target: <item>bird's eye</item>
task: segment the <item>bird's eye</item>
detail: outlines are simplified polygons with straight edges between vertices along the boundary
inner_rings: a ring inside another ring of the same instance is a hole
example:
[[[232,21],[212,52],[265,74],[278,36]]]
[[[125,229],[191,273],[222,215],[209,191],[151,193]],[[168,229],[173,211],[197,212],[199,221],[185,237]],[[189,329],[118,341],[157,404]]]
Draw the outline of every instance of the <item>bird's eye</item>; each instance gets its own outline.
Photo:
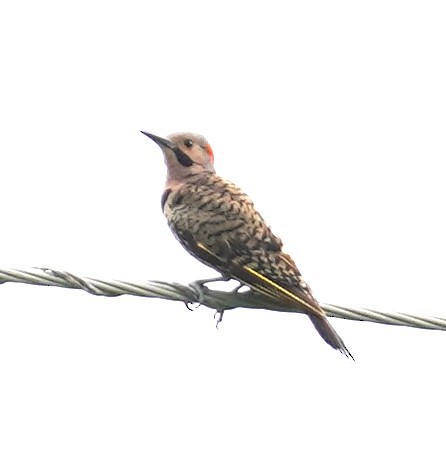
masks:
[[[189,139],[187,139],[184,141],[184,145],[188,148],[191,148],[193,145],[193,141]]]

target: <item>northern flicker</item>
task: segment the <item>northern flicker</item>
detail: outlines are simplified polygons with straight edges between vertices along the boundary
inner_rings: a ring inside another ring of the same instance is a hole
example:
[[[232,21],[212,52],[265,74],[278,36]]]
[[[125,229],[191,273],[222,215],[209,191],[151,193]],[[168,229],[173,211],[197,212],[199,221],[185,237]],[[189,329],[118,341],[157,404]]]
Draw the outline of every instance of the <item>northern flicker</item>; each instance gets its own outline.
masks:
[[[290,256],[282,251],[282,242],[271,230],[262,217],[256,210],[250,198],[232,183],[218,176],[214,168],[214,154],[208,142],[203,136],[189,133],[176,133],[164,138],[142,131],[162,149],[167,169],[167,177],[165,189],[161,201],[162,209],[172,232],[186,250],[197,259],[221,273],[225,279],[234,279],[256,292],[261,293],[287,306],[298,307],[308,315],[314,326],[321,336],[328,344],[348,357],[353,358],[341,338],[328,321],[324,312]]]

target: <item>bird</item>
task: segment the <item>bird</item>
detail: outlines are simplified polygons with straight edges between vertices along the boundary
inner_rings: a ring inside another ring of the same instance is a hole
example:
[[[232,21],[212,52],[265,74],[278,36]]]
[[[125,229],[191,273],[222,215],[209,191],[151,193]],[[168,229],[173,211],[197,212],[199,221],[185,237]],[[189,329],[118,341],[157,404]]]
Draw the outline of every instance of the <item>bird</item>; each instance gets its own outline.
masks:
[[[307,315],[320,335],[329,345],[349,358],[354,359],[341,338],[329,322],[323,309],[315,297],[292,258],[282,250],[283,246],[282,240],[276,236],[255,207],[251,199],[241,189],[231,182],[217,175],[214,166],[214,153],[206,138],[198,134],[182,132],[171,134],[164,138],[145,131],[141,131],[161,148],[167,168],[167,178],[161,200],[161,206],[169,227],[182,246],[194,257],[203,263],[219,272],[222,280],[235,280],[257,293],[261,294],[284,306],[296,307]],[[205,283],[216,279],[201,281]]]

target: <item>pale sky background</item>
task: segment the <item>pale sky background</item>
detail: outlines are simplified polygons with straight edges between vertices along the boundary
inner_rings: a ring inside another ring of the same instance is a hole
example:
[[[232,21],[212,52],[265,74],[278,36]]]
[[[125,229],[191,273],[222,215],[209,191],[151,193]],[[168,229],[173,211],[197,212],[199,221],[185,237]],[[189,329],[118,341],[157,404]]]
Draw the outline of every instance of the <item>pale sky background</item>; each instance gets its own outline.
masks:
[[[384,1],[230,2],[165,1],[151,2],[4,2],[0,8],[0,39],[1,267],[49,267],[82,275],[138,281],[154,279],[183,282],[214,276],[214,272],[191,258],[170,234],[159,206],[166,171],[160,150],[138,130],[164,135],[178,130],[204,134],[213,146],[217,171],[243,188],[282,240],[320,301],[350,306],[446,317],[445,285],[446,15],[443,1]],[[218,331],[211,310],[203,307],[191,313],[180,303],[134,297],[100,298],[73,290],[6,283],[0,286],[0,460],[307,460],[444,459],[445,371],[446,333],[339,320],[332,321],[356,359],[356,364],[327,347],[303,315],[241,309],[228,312]]]

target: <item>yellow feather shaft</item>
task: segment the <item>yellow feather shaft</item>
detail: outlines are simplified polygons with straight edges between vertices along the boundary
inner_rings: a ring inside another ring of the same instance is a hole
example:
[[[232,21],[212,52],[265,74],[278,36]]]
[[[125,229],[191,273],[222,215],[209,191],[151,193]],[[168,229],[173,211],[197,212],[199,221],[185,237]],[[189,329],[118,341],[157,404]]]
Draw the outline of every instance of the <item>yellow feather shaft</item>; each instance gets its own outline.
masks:
[[[308,308],[312,311],[314,311],[315,307],[299,297],[268,278],[259,273],[253,269],[245,266],[244,269],[263,281],[273,287],[280,292],[284,294],[290,298],[302,304]]]
[[[260,273],[249,267],[243,265],[243,270],[248,272],[269,286],[288,297],[290,299],[297,302],[302,305],[308,308],[312,312],[320,315],[323,311],[322,312],[316,307],[288,290]],[[267,289],[267,287],[259,285],[254,288],[266,295],[273,296],[276,294]],[[204,251],[216,258],[221,259],[207,248],[203,243],[197,242],[197,246]],[[243,283],[243,279],[239,281]]]

